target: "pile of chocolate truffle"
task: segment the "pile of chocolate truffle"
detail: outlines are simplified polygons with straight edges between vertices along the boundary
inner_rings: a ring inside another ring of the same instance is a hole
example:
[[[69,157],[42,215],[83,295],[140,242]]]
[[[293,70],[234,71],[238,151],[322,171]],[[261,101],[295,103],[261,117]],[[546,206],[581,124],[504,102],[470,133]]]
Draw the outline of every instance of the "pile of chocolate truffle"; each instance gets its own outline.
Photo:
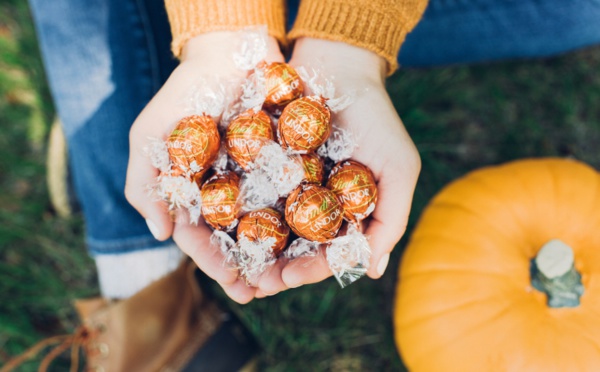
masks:
[[[328,103],[330,98],[319,95],[304,95],[306,84],[295,69],[285,63],[266,63],[262,62],[252,74],[259,74],[263,92],[262,105],[242,110],[224,126],[219,127],[214,118],[204,112],[189,116],[179,121],[167,139],[168,165],[162,167],[158,182],[161,196],[172,210],[188,209],[189,216],[200,215],[215,232],[213,241],[224,253],[227,264],[240,270],[240,275],[252,283],[271,264],[283,255],[287,259],[323,251],[338,237],[344,219],[351,225],[355,233],[360,234],[360,223],[374,210],[377,199],[376,182],[370,169],[356,161],[347,159],[336,162],[321,155],[333,130],[331,109]],[[354,254],[349,246],[339,252],[347,252],[345,268],[358,267],[365,273],[368,263],[369,248],[367,242],[362,256]],[[294,240],[294,246],[304,246],[302,252],[284,252]],[[342,275],[339,263],[329,263],[334,274]],[[260,198],[270,192],[269,198]]]

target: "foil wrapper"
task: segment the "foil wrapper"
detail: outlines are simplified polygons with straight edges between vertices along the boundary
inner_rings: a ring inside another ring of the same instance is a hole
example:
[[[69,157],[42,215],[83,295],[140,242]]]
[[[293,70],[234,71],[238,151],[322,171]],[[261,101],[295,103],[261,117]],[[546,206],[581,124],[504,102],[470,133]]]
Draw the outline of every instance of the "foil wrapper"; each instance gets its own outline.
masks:
[[[308,154],[301,154],[302,164],[304,171],[304,177],[303,182],[316,184],[321,185],[323,181],[324,175],[324,162],[318,155],[314,153]]]
[[[264,66],[264,71],[266,96],[264,102],[265,108],[272,111],[276,111],[282,108],[289,103],[302,96],[303,90],[303,86],[300,77],[293,67],[286,63],[280,62],[274,62]]]
[[[220,138],[215,121],[209,115],[193,115],[181,119],[169,136],[166,142],[167,149],[173,166],[178,168],[187,175],[191,176],[209,169],[212,164],[217,157],[220,145]]]
[[[330,189],[336,196],[344,211],[344,218],[350,222],[357,223],[363,220],[371,214],[375,208],[378,196],[377,186],[373,174],[369,168],[359,162],[352,160],[347,160],[339,163],[334,166],[330,174],[326,187]]]
[[[239,194],[239,176],[235,173],[230,171],[226,171],[214,175],[205,182],[201,189],[201,193],[202,203],[201,212],[205,222],[215,229],[229,232],[234,230],[238,223],[239,205],[237,201]]]
[[[233,120],[230,124],[225,135],[225,146],[228,154],[240,167],[246,171],[250,171],[253,167],[255,161],[262,148],[274,141],[274,136],[273,129],[270,117],[263,110],[257,113],[250,109]]]
[[[293,232],[301,237],[311,241],[322,242],[326,242],[332,240],[337,234],[341,226],[343,219],[343,209],[332,191],[324,187],[310,184],[298,186],[289,196],[286,203],[285,218]]]
[[[285,107],[278,122],[278,135],[279,141],[282,147],[296,153],[308,153],[316,150],[327,141],[331,133],[331,114],[329,109],[325,104],[325,100],[318,96],[307,96],[298,99],[292,102]]]

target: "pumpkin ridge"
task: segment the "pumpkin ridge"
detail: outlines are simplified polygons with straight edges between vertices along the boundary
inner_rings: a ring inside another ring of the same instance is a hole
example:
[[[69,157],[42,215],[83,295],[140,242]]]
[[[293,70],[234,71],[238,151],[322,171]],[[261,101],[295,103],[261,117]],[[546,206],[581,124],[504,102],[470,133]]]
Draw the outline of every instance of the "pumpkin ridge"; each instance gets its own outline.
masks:
[[[492,224],[487,221],[487,216],[482,215],[479,213],[462,205],[456,204],[455,206],[452,202],[444,201],[436,204],[434,208],[431,209],[430,213],[436,212],[439,209],[449,209],[462,211],[477,218],[488,226],[495,231],[500,235],[504,236],[508,242],[514,243],[515,239],[507,236],[505,232],[498,228],[498,226]],[[523,225],[518,225],[521,227]],[[424,215],[424,219],[426,218]]]
[[[401,275],[401,279],[412,278],[416,276],[427,275],[438,273],[452,273],[453,275],[460,274],[465,274],[481,276],[485,276],[500,277],[504,280],[509,280],[516,283],[518,287],[522,287],[519,280],[512,278],[510,274],[508,273],[505,274],[497,272],[488,272],[483,270],[479,271],[468,268],[468,269],[458,267],[456,268],[445,268],[427,269],[423,271],[413,271],[405,275]]]
[[[575,325],[571,322],[564,322],[566,323],[571,327],[568,327],[572,329],[575,331],[574,333],[579,335],[583,337],[598,351],[598,355],[600,355],[600,345],[597,344],[593,338],[588,335],[585,331],[586,331],[586,329],[582,327],[575,327]]]
[[[477,304],[481,305],[481,301],[486,301],[500,296],[499,294],[495,294],[487,297],[480,298],[472,300],[459,304],[455,306],[446,308],[432,313],[428,313],[427,315],[409,320],[398,324],[402,324],[406,328],[410,328],[411,326],[420,325],[418,324],[429,320],[432,318],[438,317],[442,314],[447,314],[451,312],[456,311],[462,310],[467,307]]]
[[[487,322],[492,322],[501,317],[506,313],[518,302],[521,300],[516,300],[509,303],[496,314],[492,317],[488,319],[486,323],[478,323],[471,327],[467,329],[463,329],[460,334],[454,335],[454,339],[460,339],[479,329],[481,327],[487,325]],[[450,340],[443,343],[439,343],[435,345],[435,349],[443,349],[449,344],[451,344],[455,340]],[[417,364],[419,359],[426,357],[431,358],[431,352],[423,352],[424,355],[416,357],[413,361]]]

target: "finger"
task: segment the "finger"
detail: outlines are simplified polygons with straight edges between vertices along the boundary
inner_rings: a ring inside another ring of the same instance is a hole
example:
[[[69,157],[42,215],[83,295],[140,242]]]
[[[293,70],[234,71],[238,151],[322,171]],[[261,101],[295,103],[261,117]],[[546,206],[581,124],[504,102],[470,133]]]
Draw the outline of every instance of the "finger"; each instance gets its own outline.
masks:
[[[127,200],[142,216],[145,219],[150,231],[155,238],[162,241],[167,239],[172,235],[173,229],[173,223],[167,209],[167,205],[162,201],[152,199],[148,192],[147,187],[155,183],[158,175],[158,170],[153,167],[147,158],[137,153],[132,152],[130,156],[126,179],[125,190],[125,195]]]
[[[283,281],[288,288],[296,288],[306,284],[311,284],[319,282],[327,278],[332,275],[327,262],[325,255],[322,251],[323,248],[319,248],[319,253],[313,257],[302,257],[294,259],[283,268],[282,275]]]
[[[272,296],[280,292],[288,289],[288,286],[284,282],[282,278],[282,272],[288,261],[285,259],[280,259],[261,275],[257,286],[261,292],[268,296]]]
[[[212,233],[208,227],[201,223],[197,226],[190,225],[186,223],[176,224],[173,235],[173,239],[183,252],[187,254],[205,274],[216,281],[223,286],[229,286],[237,282],[238,276],[238,271],[233,269],[227,268],[224,264],[225,258],[221,251],[216,247],[210,244],[210,237]]]
[[[257,289],[255,293],[255,298],[260,299],[267,297],[267,295],[263,293],[260,289]]]
[[[256,288],[250,287],[242,280],[236,280],[234,283],[226,285],[221,284],[221,286],[227,295],[233,300],[240,304],[246,304],[250,302],[255,296],[256,292]]]
[[[385,167],[379,176],[378,189],[379,195],[377,205],[373,213],[372,218],[365,233],[370,238],[369,242],[372,252],[369,269],[367,273],[369,277],[376,279],[383,275],[387,267],[390,253],[401,238],[405,232],[418,173],[405,166],[391,164]]]

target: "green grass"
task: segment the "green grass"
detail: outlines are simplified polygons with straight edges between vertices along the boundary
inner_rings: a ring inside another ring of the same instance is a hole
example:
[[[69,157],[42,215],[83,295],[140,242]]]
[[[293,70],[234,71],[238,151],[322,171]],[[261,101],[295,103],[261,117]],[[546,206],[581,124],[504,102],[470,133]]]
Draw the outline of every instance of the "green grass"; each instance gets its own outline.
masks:
[[[403,119],[421,154],[423,169],[417,189],[410,222],[411,227],[429,199],[445,184],[473,169],[524,157],[571,156],[600,168],[600,153],[596,151],[600,134],[600,47],[552,59],[491,64],[479,66],[402,71],[389,80],[389,90]],[[45,181],[45,140],[54,114],[45,81],[28,10],[24,3],[16,0],[3,0],[0,6],[0,363],[43,337],[71,331],[78,324],[70,304],[71,299],[97,294],[93,263],[87,256],[83,242],[83,222],[79,216],[65,221],[56,217],[49,203]],[[398,370],[403,368],[393,342],[392,319],[395,282],[403,241],[395,251],[385,277],[379,281],[364,279],[344,290],[333,280],[293,290],[242,307],[227,301],[259,339],[264,351],[260,360],[261,369],[272,371],[300,371],[309,365],[316,370]],[[34,370],[31,362],[23,370]]]

